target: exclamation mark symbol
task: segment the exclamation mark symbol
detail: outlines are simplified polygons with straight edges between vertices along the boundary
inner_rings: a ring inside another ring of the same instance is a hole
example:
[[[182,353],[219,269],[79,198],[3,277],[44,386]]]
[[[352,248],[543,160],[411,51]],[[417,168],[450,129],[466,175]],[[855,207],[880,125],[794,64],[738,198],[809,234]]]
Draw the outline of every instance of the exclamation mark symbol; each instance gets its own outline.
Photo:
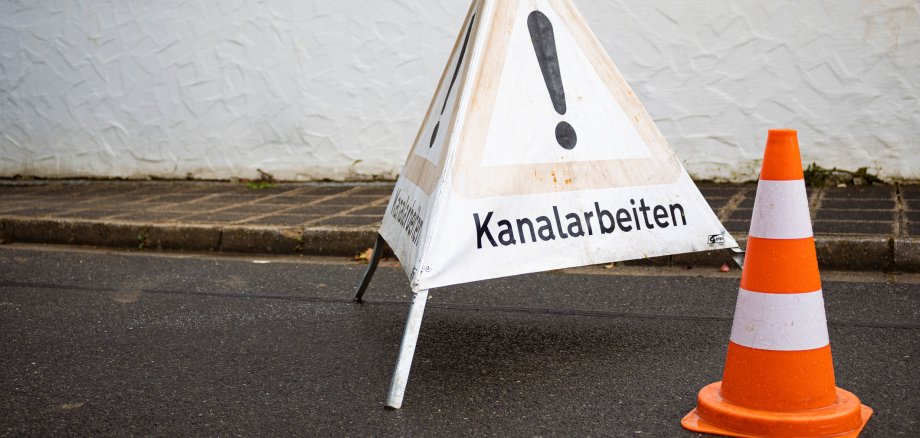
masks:
[[[535,53],[547,88],[554,107],[558,114],[565,115],[567,110],[565,96],[552,23],[546,15],[539,11],[534,11],[528,15],[528,27]],[[556,126],[555,133],[557,141],[564,149],[571,150],[576,146],[577,138],[575,130],[569,123],[562,121]]]
[[[444,101],[440,114],[439,119],[433,130],[430,141],[429,148],[431,148],[436,140],[440,124],[440,116],[442,116],[446,109],[447,103],[460,71],[466,53],[471,31],[476,17],[473,13],[468,27],[456,67],[446,95]]]

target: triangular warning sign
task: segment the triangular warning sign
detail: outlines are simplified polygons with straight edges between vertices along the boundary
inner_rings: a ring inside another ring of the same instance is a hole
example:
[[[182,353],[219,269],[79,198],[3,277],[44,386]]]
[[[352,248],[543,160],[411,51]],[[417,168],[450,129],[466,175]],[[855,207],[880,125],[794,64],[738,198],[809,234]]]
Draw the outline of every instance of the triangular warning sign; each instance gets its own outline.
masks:
[[[380,232],[403,263],[415,290],[539,271],[688,252],[737,247],[735,240],[726,232],[628,85],[570,0],[474,0],[425,119],[391,199]]]

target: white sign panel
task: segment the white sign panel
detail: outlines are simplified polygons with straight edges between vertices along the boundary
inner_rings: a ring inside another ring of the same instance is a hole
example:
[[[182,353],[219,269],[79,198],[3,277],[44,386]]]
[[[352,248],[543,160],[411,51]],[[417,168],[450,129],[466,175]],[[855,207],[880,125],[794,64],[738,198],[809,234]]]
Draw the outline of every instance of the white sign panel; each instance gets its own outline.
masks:
[[[391,200],[380,232],[405,266],[415,291],[467,282],[547,270],[687,252],[736,247],[667,144],[654,123],[569,0],[475,0],[472,5],[422,127]]]

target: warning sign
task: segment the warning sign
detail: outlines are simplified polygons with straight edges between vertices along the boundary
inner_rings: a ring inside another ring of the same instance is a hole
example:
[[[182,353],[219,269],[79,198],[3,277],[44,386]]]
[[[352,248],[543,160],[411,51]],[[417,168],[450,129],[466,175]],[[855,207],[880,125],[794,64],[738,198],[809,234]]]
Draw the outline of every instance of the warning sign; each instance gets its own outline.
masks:
[[[406,267],[414,290],[552,269],[738,246],[719,222],[642,106],[570,0],[475,0],[472,5],[388,207],[381,233]]]

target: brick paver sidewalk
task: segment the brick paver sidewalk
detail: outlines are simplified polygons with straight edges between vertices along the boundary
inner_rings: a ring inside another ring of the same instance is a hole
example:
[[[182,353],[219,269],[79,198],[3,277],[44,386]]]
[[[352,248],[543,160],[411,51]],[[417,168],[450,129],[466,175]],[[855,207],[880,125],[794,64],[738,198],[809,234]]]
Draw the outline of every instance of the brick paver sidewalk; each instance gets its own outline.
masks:
[[[392,184],[352,184],[290,183],[261,188],[241,183],[174,181],[13,181],[0,181],[0,237],[3,241],[78,244],[154,249],[352,255],[371,245],[388,202]],[[823,267],[850,269],[920,270],[920,186],[877,186],[814,189],[809,191],[819,256]],[[742,240],[749,226],[757,184],[703,184],[698,186],[727,229]],[[656,260],[665,263],[715,263],[727,256],[699,254],[685,257],[677,256]]]

